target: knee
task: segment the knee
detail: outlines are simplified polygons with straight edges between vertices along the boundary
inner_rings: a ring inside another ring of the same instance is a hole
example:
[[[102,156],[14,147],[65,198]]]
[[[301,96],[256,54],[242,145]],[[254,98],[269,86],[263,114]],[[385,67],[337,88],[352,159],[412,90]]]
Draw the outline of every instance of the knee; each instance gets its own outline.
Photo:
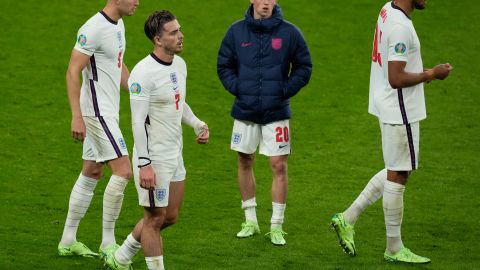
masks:
[[[144,227],[149,227],[158,230],[160,230],[166,220],[166,211],[163,207],[162,209],[156,209],[155,213],[153,213],[144,217],[143,224]]]
[[[285,175],[287,172],[287,162],[283,160],[276,160],[272,162],[271,161],[271,166],[272,172],[276,175]]]
[[[178,211],[176,211],[172,213],[168,213],[165,219],[164,226],[170,226],[176,224],[178,220]]]
[[[84,175],[86,177],[94,179],[100,179],[102,176],[103,172],[102,167],[90,167],[88,168],[84,168],[82,171],[82,175]]]
[[[253,167],[254,160],[255,158],[254,154],[247,154],[239,153],[238,158],[239,169],[249,169]]]
[[[132,177],[132,171],[129,165],[128,167],[121,168],[123,169],[116,173],[115,174],[123,178],[128,180],[129,179]]]

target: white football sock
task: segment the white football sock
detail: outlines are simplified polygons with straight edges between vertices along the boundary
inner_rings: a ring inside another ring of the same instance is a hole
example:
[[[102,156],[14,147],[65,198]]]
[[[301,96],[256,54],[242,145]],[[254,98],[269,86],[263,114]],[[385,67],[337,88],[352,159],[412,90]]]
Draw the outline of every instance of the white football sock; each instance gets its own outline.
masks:
[[[252,198],[245,201],[242,201],[242,209],[243,209],[245,213],[245,217],[246,221],[251,221],[257,223],[258,223],[256,213],[256,206],[257,206],[255,197]]]
[[[155,257],[145,257],[145,259],[147,266],[148,270],[165,270],[163,260],[163,256],[159,256]]]
[[[272,210],[271,225],[271,229],[275,228],[282,229],[282,225],[284,221],[284,214],[286,206],[286,204],[283,204],[272,202]]]
[[[84,217],[87,210],[88,210],[89,206],[94,194],[93,192],[98,182],[98,180],[84,176],[80,174],[71,192],[69,202],[69,207],[67,216],[61,241],[60,242],[61,245],[68,246],[76,241],[76,235],[80,221]]]
[[[103,202],[103,225],[102,242],[101,247],[105,248],[114,243],[116,243],[114,233],[115,223],[118,218],[120,213],[124,195],[124,190],[128,182],[128,180],[116,175],[112,175],[108,183],[104,193]]]
[[[119,248],[114,254],[115,258],[118,262],[122,264],[126,264],[130,261],[132,260],[135,255],[141,248],[141,243],[136,240],[133,236],[131,232],[127,237],[123,243]]]
[[[382,197],[383,193],[384,184],[387,179],[387,169],[383,169],[371,178],[371,179],[360,194],[352,204],[343,214],[345,221],[350,224],[354,225],[358,219],[361,213],[369,206],[375,202]]]
[[[403,216],[403,197],[405,186],[394,182],[389,181],[385,181],[383,196],[383,206],[385,219],[387,240],[387,251],[393,254],[399,251],[403,245],[401,238],[401,227]]]

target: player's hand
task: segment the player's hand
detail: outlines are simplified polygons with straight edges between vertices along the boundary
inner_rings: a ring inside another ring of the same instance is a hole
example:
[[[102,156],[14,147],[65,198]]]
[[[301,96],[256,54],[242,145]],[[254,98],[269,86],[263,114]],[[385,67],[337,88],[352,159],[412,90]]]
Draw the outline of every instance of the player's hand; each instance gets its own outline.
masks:
[[[145,189],[150,190],[154,190],[156,186],[156,179],[154,170],[152,166],[150,165],[146,165],[148,166],[141,167],[139,171],[140,182],[140,186]]]
[[[84,121],[82,116],[80,116],[74,117],[76,116],[72,117],[71,128],[72,136],[75,140],[82,141],[85,139],[86,135],[86,129]]]
[[[199,144],[204,144],[208,143],[209,137],[209,132],[208,125],[206,124],[204,124],[201,128],[197,135],[196,139],[196,143]]]
[[[432,69],[434,74],[434,78],[440,80],[442,80],[446,78],[453,69],[453,67],[448,63],[444,64],[440,64],[436,66]]]

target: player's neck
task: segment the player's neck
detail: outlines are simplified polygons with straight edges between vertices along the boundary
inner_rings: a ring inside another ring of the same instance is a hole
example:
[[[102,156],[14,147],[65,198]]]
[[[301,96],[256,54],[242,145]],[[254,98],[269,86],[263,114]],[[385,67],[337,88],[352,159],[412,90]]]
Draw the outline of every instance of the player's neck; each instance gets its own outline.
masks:
[[[411,0],[394,0],[394,4],[403,10],[408,17],[411,17],[411,15],[413,11],[413,4]]]
[[[120,19],[122,18],[122,17],[117,9],[118,8],[116,8],[110,4],[107,4],[102,11],[112,20],[116,22]]]
[[[157,58],[161,60],[163,62],[168,63],[172,63],[173,61],[174,55],[168,54],[164,52],[161,48],[156,47],[153,52]]]

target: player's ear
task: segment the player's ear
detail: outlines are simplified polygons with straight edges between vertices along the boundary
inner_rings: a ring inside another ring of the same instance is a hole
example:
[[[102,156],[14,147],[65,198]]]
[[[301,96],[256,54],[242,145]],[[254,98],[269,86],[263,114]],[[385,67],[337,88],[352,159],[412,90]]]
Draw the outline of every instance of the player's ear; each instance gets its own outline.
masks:
[[[162,46],[161,39],[158,35],[156,36],[155,36],[153,40],[154,40],[154,44],[157,45]]]

